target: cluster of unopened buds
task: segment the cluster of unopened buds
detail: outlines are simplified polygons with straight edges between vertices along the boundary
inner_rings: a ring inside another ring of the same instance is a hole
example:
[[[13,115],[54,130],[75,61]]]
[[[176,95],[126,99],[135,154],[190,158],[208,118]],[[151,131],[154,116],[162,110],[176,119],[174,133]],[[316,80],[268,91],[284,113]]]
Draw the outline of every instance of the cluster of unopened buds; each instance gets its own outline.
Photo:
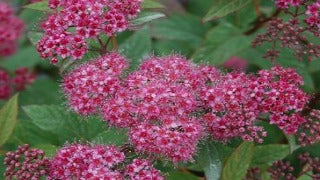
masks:
[[[99,41],[101,46],[106,47],[107,44],[104,43],[100,37],[103,35],[113,36],[118,32],[126,30],[130,25],[129,20],[135,17],[140,11],[140,6],[141,0],[133,0],[129,1],[117,0],[97,0],[93,1],[83,0],[75,0],[71,1],[59,0],[49,0],[49,7],[55,12],[50,15],[46,21],[42,23],[42,28],[45,32],[45,34],[39,42],[37,46],[38,51],[43,58],[49,58],[52,64],[58,63],[59,59],[71,58],[75,59],[81,59],[87,51],[88,47],[87,43],[88,39],[94,39]]]
[[[22,21],[15,15],[13,9],[7,4],[3,2],[0,2],[0,57],[3,56],[7,56],[11,55],[15,52],[17,47],[16,42],[20,37],[23,31],[24,25]]]
[[[99,145],[75,144],[70,144],[60,149],[54,157],[50,158],[45,157],[43,150],[35,149],[30,149],[28,145],[23,145],[18,147],[17,151],[7,153],[4,161],[6,166],[7,166],[5,174],[7,179],[13,179],[24,180],[28,179],[33,180],[37,180],[45,176],[48,180],[65,179],[92,180],[126,180],[124,179],[133,180],[164,180],[164,176],[159,171],[154,168],[149,160],[141,159],[137,158],[132,160],[126,158],[125,153],[120,150],[120,149],[113,146]]]
[[[26,68],[22,67],[24,68],[19,68],[15,70],[14,77],[10,77],[10,75],[7,71],[0,69],[0,100],[9,98],[14,92],[22,91],[23,90],[30,84],[35,80],[35,75],[27,68]]]
[[[308,178],[314,180],[319,180],[320,178],[320,161],[318,157],[314,158],[308,153],[306,152],[307,153],[302,153],[298,155],[299,164],[300,164],[302,168],[298,174],[294,173],[295,169],[292,164],[288,161],[281,160],[275,161],[272,165],[268,170],[269,173],[271,177],[271,179],[275,180],[279,180],[283,179],[288,180],[296,180],[302,178],[302,176],[306,176],[311,178]],[[243,179],[248,180],[257,180],[261,179],[262,172],[260,168],[256,167],[253,167],[247,171],[246,177]]]
[[[320,57],[320,45],[313,42],[311,36],[306,35],[309,34],[317,38],[320,36],[319,32],[320,24],[320,18],[319,14],[320,6],[320,1],[308,0],[276,0],[276,6],[285,13],[292,17],[286,21],[280,18],[273,17],[270,21],[267,30],[267,32],[263,34],[259,34],[253,42],[253,47],[260,46],[265,42],[269,42],[272,46],[272,48],[268,50],[264,57],[264,58],[268,58],[273,61],[280,56],[280,52],[279,47],[283,48],[284,47],[292,50],[298,60],[302,60],[306,58],[311,61],[315,58]]]

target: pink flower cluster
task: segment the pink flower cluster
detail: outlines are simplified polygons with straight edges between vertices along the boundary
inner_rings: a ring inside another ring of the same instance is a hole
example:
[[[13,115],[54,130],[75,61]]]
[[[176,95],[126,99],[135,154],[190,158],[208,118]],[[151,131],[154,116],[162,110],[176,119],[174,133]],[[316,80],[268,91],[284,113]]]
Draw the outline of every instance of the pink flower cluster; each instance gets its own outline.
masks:
[[[42,25],[43,30],[44,28],[45,33],[44,37],[38,42],[37,48],[42,58],[50,58],[52,63],[57,63],[59,56],[63,59],[70,57],[74,59],[81,59],[88,49],[86,40],[90,38],[97,38],[102,33],[112,37],[115,33],[123,31],[129,27],[129,20],[136,16],[140,10],[140,6],[141,0],[132,0],[128,1],[118,0],[74,0],[70,1],[66,0],[49,0],[49,7],[55,10],[55,13],[49,16],[47,20]]]
[[[296,7],[301,6],[305,6],[306,10],[305,11],[306,16],[305,21],[309,26],[314,27],[314,26],[318,28],[319,30],[320,26],[320,18],[319,14],[320,10],[320,1],[318,0],[314,1],[306,0],[277,0],[276,3],[277,7],[281,8],[282,9],[287,9],[291,6]]]
[[[16,42],[16,41],[21,35],[23,31],[24,27],[24,25],[22,21],[15,15],[14,14],[13,9],[7,4],[3,2],[0,2],[0,56],[8,56],[14,53],[17,47]]]
[[[7,166],[6,170],[4,174],[6,177],[6,179],[13,179],[24,180],[28,179],[33,180],[37,180],[42,178],[48,174],[50,165],[50,161],[45,155],[44,151],[39,149],[30,148],[29,145],[22,145],[18,147],[18,149],[14,152],[7,152],[4,161],[4,165]]]
[[[300,75],[296,73],[294,69],[290,68],[285,69],[280,67],[275,67],[270,70],[261,70],[258,74],[257,82],[259,83],[259,89],[263,91],[261,98],[260,109],[264,112],[270,114],[270,123],[275,124],[282,130],[288,134],[292,134],[296,133],[300,125],[305,121],[300,115],[301,112],[306,106],[309,101],[309,96],[299,87],[303,84],[303,80]]]
[[[99,58],[86,64],[81,65],[64,77],[63,84],[63,89],[67,97],[70,106],[77,112],[82,115],[88,115],[96,113],[106,99],[113,96],[115,92],[120,89],[120,75],[124,69],[126,69],[128,65],[126,59],[122,56],[118,54],[114,53],[110,53]]]
[[[120,179],[122,176],[120,172],[113,169],[117,165],[122,162],[125,158],[124,154],[116,148],[112,146],[101,146],[103,145],[91,146],[78,144],[74,144],[65,147],[59,150],[57,154],[53,159],[51,163],[50,171],[49,175],[49,179],[77,179],[81,180],[92,179],[92,180],[99,179]]]
[[[320,19],[319,15],[320,7],[320,1],[318,0],[317,1],[307,6],[307,10],[306,11],[307,17],[305,21],[311,26],[316,26],[319,30],[320,28]]]
[[[94,113],[100,113],[104,120],[110,124],[119,128],[128,128],[130,140],[135,147],[136,151],[157,157],[164,157],[176,163],[191,160],[196,151],[198,142],[206,135],[211,134],[216,140],[225,141],[235,138],[241,138],[248,141],[256,141],[261,143],[267,134],[261,126],[257,125],[258,121],[263,120],[262,115],[269,115],[269,122],[276,125],[287,134],[294,134],[306,123],[306,119],[301,115],[309,100],[309,96],[299,87],[304,84],[302,77],[296,73],[294,69],[289,68],[275,67],[269,70],[260,70],[257,75],[247,75],[243,73],[235,72],[223,74],[212,66],[197,66],[183,57],[175,55],[164,57],[151,57],[144,61],[138,69],[130,74],[124,79],[119,79],[120,72],[126,67],[125,59],[119,55],[113,53],[87,64],[81,65],[65,77],[63,86],[72,109],[83,115],[88,115]],[[100,68],[100,62],[104,62],[108,68]],[[107,83],[111,81],[117,83]],[[111,61],[115,64],[110,65]],[[114,69],[118,70],[115,74]]]
[[[203,119],[208,127],[210,132],[216,139],[225,141],[235,137],[242,137],[242,139],[249,141],[255,141],[261,142],[264,140],[261,138],[267,135],[263,128],[255,125],[257,119],[261,112],[259,108],[260,100],[258,96],[262,93],[258,90],[254,77],[250,77],[242,73],[230,73],[221,78],[220,82],[218,84],[205,88],[201,97],[210,111],[210,112],[204,115]]]
[[[298,6],[302,4],[305,0],[277,0],[276,3],[277,7],[284,9],[290,8],[288,7],[290,6]]]
[[[305,121],[300,127],[300,131],[298,135],[298,140],[302,146],[305,146],[314,144],[320,141],[320,111],[318,110],[312,110],[309,114],[309,115],[303,118],[305,118],[304,122]]]
[[[21,91],[23,90],[30,84],[35,80],[35,75],[26,68],[19,68],[15,71],[15,75],[14,77],[10,79],[10,77],[9,73],[4,70],[0,69],[0,100],[9,98],[13,92]]]
[[[116,93],[115,97],[106,102],[102,113],[105,120],[111,124],[120,127],[126,127],[130,128],[130,140],[135,146],[137,151],[149,154],[153,154],[168,158],[174,162],[185,161],[192,159],[192,155],[196,152],[196,147],[203,134],[204,129],[201,125],[200,120],[191,116],[191,113],[197,110],[200,103],[197,99],[200,90],[210,77],[218,76],[217,70],[203,67],[202,74],[199,68],[183,57],[174,55],[162,58],[152,57],[143,62],[138,70],[128,76],[124,83],[124,88]],[[204,76],[208,74],[212,76]]]
[[[68,179],[91,180],[123,180],[127,177],[132,180],[160,180],[164,179],[161,175],[159,171],[153,168],[151,162],[147,160],[139,159],[134,159],[132,164],[125,166],[125,170],[121,170],[121,163],[124,163],[125,157],[124,153],[115,147],[114,146],[92,145],[72,144],[74,145],[69,145],[59,150],[58,153],[52,160],[48,179]]]
[[[152,167],[152,165],[150,162],[150,161],[142,159],[134,159],[132,163],[126,167],[125,174],[132,180],[164,180],[164,178],[159,172],[159,171]]]

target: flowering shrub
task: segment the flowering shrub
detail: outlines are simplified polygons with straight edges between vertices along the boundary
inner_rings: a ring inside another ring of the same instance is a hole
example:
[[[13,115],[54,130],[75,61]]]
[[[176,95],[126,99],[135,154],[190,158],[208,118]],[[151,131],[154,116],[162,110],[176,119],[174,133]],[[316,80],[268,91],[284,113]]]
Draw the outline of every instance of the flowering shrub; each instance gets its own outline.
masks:
[[[280,0],[264,2],[255,0],[198,1],[194,0],[182,1],[173,0],[163,4],[155,0],[29,0],[27,4],[0,2],[0,105],[0,159],[6,167],[0,165],[0,172],[7,179],[36,180],[40,179],[133,180],[195,179],[247,180],[270,179],[274,180],[307,178],[319,179],[320,112],[319,107],[319,48],[318,41],[320,29],[319,12],[320,2],[308,0]],[[174,15],[168,12],[184,11],[184,15]],[[268,58],[272,61],[260,61],[260,57]],[[48,59],[51,63],[42,62],[41,59]],[[205,8],[208,13],[201,19]],[[222,19],[213,23],[206,22]],[[292,62],[293,57],[299,60]]]
[[[22,21],[14,14],[13,10],[8,4],[1,2],[0,5],[0,56],[8,56],[12,54],[16,51],[16,40],[21,36],[23,29],[24,25]]]

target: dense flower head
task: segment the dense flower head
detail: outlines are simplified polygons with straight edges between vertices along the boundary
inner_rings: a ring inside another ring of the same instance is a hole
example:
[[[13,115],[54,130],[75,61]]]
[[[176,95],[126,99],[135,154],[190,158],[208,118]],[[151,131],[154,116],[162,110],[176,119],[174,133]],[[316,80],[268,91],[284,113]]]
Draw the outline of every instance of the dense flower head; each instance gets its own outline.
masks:
[[[15,53],[16,46],[16,42],[15,42],[21,35],[23,31],[24,25],[22,21],[15,15],[14,14],[13,9],[7,4],[3,2],[0,2],[0,56],[6,56],[11,55],[14,51]]]
[[[35,79],[35,76],[33,72],[29,72],[31,71],[27,68],[23,67],[16,69],[13,77],[11,78],[8,72],[4,70],[0,69],[0,100],[9,98],[13,92],[16,92],[24,90],[29,85],[33,83]]]
[[[81,65],[72,71],[64,77],[63,84],[63,89],[66,95],[69,104],[71,108],[80,114],[87,115],[96,113],[99,108],[105,100],[113,96],[115,92],[119,89],[121,85],[120,76],[123,70],[127,68],[128,65],[126,59],[122,56],[116,53],[110,53],[88,63]]]
[[[31,148],[27,145],[22,145],[18,147],[18,149],[14,152],[7,152],[4,161],[4,165],[7,166],[6,170],[4,175],[5,175],[7,179],[14,179],[23,180],[28,179],[33,180],[37,180],[45,176],[49,173],[50,161],[49,159],[45,157],[44,151],[42,150]]]
[[[50,168],[49,179],[71,179],[88,180],[105,179],[118,180],[123,178],[123,175],[118,171],[114,168],[120,163],[124,161],[125,157],[123,153],[119,151],[116,147],[112,146],[96,145],[90,145],[74,144],[72,145],[68,145],[58,151],[57,155],[52,159],[52,164]]]
[[[259,89],[264,92],[261,97],[262,101],[259,105],[262,112],[270,113],[270,124],[276,124],[280,129],[289,134],[296,133],[300,125],[306,121],[299,114],[305,107],[309,100],[309,96],[299,87],[303,84],[303,80],[301,76],[295,72],[295,70],[291,68],[284,68],[277,66],[269,70],[260,70],[258,76],[257,81],[259,84]]]
[[[320,142],[320,111],[318,110],[313,110],[305,117],[305,122],[301,125],[299,129],[298,140],[302,146],[305,146],[314,144]]]
[[[145,79],[139,79],[142,83],[145,81],[150,81],[156,79],[161,79],[170,82],[178,83],[193,91],[199,90],[209,81],[215,81],[219,77],[220,73],[217,69],[212,66],[202,66],[198,67],[193,63],[182,56],[176,55],[171,55],[163,57],[153,57],[149,58],[142,63],[138,70],[137,74],[134,74],[133,77],[129,77],[128,79],[132,78],[133,83],[137,83],[136,79],[138,75],[143,76]]]
[[[263,128],[255,125],[255,122],[260,113],[259,108],[259,101],[256,97],[256,93],[254,91],[255,87],[252,83],[252,78],[242,73],[231,73],[224,76],[219,83],[209,87],[202,92],[202,97],[209,112],[202,117],[213,137],[219,140],[225,141],[236,137],[240,137],[245,140],[262,142],[262,137],[267,135]]]
[[[197,108],[197,103],[194,95],[192,92],[188,91],[182,86],[178,84],[168,82],[163,80],[159,81],[149,82],[144,85],[126,87],[121,90],[111,99],[105,104],[103,112],[104,118],[111,124],[120,127],[130,127],[143,122],[154,121],[158,123],[162,123],[168,120],[175,121],[186,114],[190,113]]]
[[[27,85],[28,85],[34,82],[35,78],[35,76],[28,68],[22,67],[15,70],[15,75],[12,79],[11,82],[12,86],[15,91],[21,91],[25,89],[26,89]]]
[[[0,70],[0,99],[5,99],[9,98],[11,94],[10,83],[10,78],[9,73],[1,69]]]
[[[134,159],[132,163],[126,166],[125,174],[132,180],[164,180],[164,178],[157,169],[156,169],[152,167],[152,163],[148,160],[142,159]]]
[[[57,60],[57,56],[63,59],[70,57],[74,59],[81,59],[88,49],[86,40],[90,38],[97,38],[100,34],[104,34],[111,36],[128,28],[129,24],[129,20],[136,16],[140,10],[140,6],[141,0],[132,0],[128,1],[118,0],[74,0],[70,1],[64,0],[49,0],[49,8],[55,9],[55,13],[49,16],[47,20],[42,24],[45,34],[41,40],[39,41],[37,49],[43,58],[48,58]]]
[[[169,121],[168,124],[158,125],[153,125],[149,123],[144,123],[135,127],[130,130],[130,138],[131,142],[135,145],[136,151],[148,154],[155,155],[159,157],[163,157],[176,163],[181,161],[186,162],[192,160],[193,155],[195,154],[197,145],[201,137],[202,137],[203,129],[201,125],[198,120],[194,119],[188,119],[187,117],[183,119],[180,119],[180,122],[175,122],[174,124]]]

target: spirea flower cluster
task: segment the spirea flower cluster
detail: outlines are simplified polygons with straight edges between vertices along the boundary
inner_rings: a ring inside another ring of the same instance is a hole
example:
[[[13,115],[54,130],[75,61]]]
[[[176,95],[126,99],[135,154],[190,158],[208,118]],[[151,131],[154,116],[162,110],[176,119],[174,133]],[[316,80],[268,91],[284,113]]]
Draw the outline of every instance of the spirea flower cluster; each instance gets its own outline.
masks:
[[[10,152],[6,153],[6,156],[4,160],[4,165],[7,166],[6,170],[4,175],[5,175],[7,179],[13,179],[24,180],[28,179],[33,180],[37,180],[41,178],[41,177],[45,177],[48,174],[50,165],[50,160],[46,157],[45,156],[44,151],[39,149],[30,148],[29,145],[22,145],[18,147],[18,149],[14,152]]]
[[[4,70],[0,69],[0,100],[9,98],[14,92],[22,91],[23,90],[30,84],[35,80],[35,76],[29,69],[25,68],[19,68],[15,70],[15,72],[14,77],[11,78],[8,72]]]
[[[67,97],[70,106],[77,112],[82,115],[88,115],[92,114],[97,113],[98,110],[107,99],[113,97],[116,91],[120,89],[121,84],[120,80],[120,76],[123,70],[127,68],[128,64],[124,57],[118,54],[114,53],[110,53],[88,63],[82,65],[74,70],[64,77],[63,84],[63,89]]]
[[[45,34],[36,47],[42,58],[50,58],[53,64],[57,63],[58,59],[63,59],[71,57],[73,59],[81,59],[88,49],[87,40],[99,38],[99,34],[105,34],[109,36],[113,36],[118,32],[124,31],[130,24],[129,20],[135,17],[140,10],[140,6],[141,0],[133,0],[129,1],[117,0],[98,0],[94,1],[88,0],[74,0],[70,1],[64,0],[49,0],[49,7],[54,10],[54,11],[42,25]]]
[[[19,39],[22,33],[24,28],[24,24],[23,23],[14,13],[13,9],[7,4],[3,2],[0,2],[0,56],[7,56],[11,55],[15,52],[17,47],[16,43],[17,39]]]
[[[77,179],[82,180],[93,179],[121,179],[122,176],[120,172],[114,169],[116,166],[125,159],[125,155],[115,147],[111,146],[105,146],[99,145],[93,146],[77,144],[72,145],[60,149],[56,156],[53,158],[50,169],[49,179]]]
[[[287,20],[283,20],[282,18],[277,18],[273,17],[269,22],[269,26],[267,29],[266,33],[260,34],[255,39],[252,44],[254,48],[255,47],[260,46],[265,43],[270,43],[272,46],[272,48],[268,50],[264,56],[264,58],[268,58],[273,61],[280,56],[280,49],[284,47],[291,50],[298,60],[302,60],[305,58],[312,60],[320,56],[320,45],[313,42],[311,38],[318,38],[320,35],[319,33],[320,23],[319,13],[320,3],[319,1],[307,0],[277,0],[276,3],[277,7],[289,16],[291,17]],[[310,33],[310,36],[305,35]]]
[[[248,75],[238,72],[223,74],[212,66],[197,66],[182,56],[174,55],[163,57],[151,57],[145,60],[136,71],[132,72],[125,78],[119,78],[122,70],[127,67],[125,58],[112,52],[92,62],[80,66],[69,73],[64,79],[63,87],[71,108],[83,115],[100,114],[108,124],[120,128],[128,128],[130,141],[137,152],[158,158],[161,157],[177,163],[190,161],[197,150],[197,145],[201,139],[207,135],[211,135],[215,139],[224,142],[234,138],[241,138],[248,141],[255,141],[261,143],[267,134],[263,127],[258,125],[258,121],[267,120],[270,124],[274,124],[287,134],[295,134],[299,132],[302,138],[309,138],[310,144],[318,142],[319,131],[316,122],[320,119],[313,113],[311,114],[312,124],[308,126],[311,120],[302,115],[309,101],[309,96],[299,87],[303,85],[303,79],[294,69],[277,66],[269,70],[261,70],[255,75]],[[269,119],[263,119],[262,115],[268,115]],[[105,68],[101,68],[101,64],[105,64]]]
[[[74,144],[66,145],[60,149],[54,157],[50,158],[45,157],[43,150],[29,148],[29,145],[25,145],[19,146],[16,152],[7,152],[5,159],[5,165],[7,166],[5,174],[7,179],[11,179],[15,178],[20,180],[24,180],[28,179],[33,180],[37,180],[45,177],[49,180],[64,179],[91,180],[164,180],[164,176],[158,170],[154,168],[151,161],[139,158],[131,160],[130,158],[126,159],[124,152],[115,146],[78,144]]]

